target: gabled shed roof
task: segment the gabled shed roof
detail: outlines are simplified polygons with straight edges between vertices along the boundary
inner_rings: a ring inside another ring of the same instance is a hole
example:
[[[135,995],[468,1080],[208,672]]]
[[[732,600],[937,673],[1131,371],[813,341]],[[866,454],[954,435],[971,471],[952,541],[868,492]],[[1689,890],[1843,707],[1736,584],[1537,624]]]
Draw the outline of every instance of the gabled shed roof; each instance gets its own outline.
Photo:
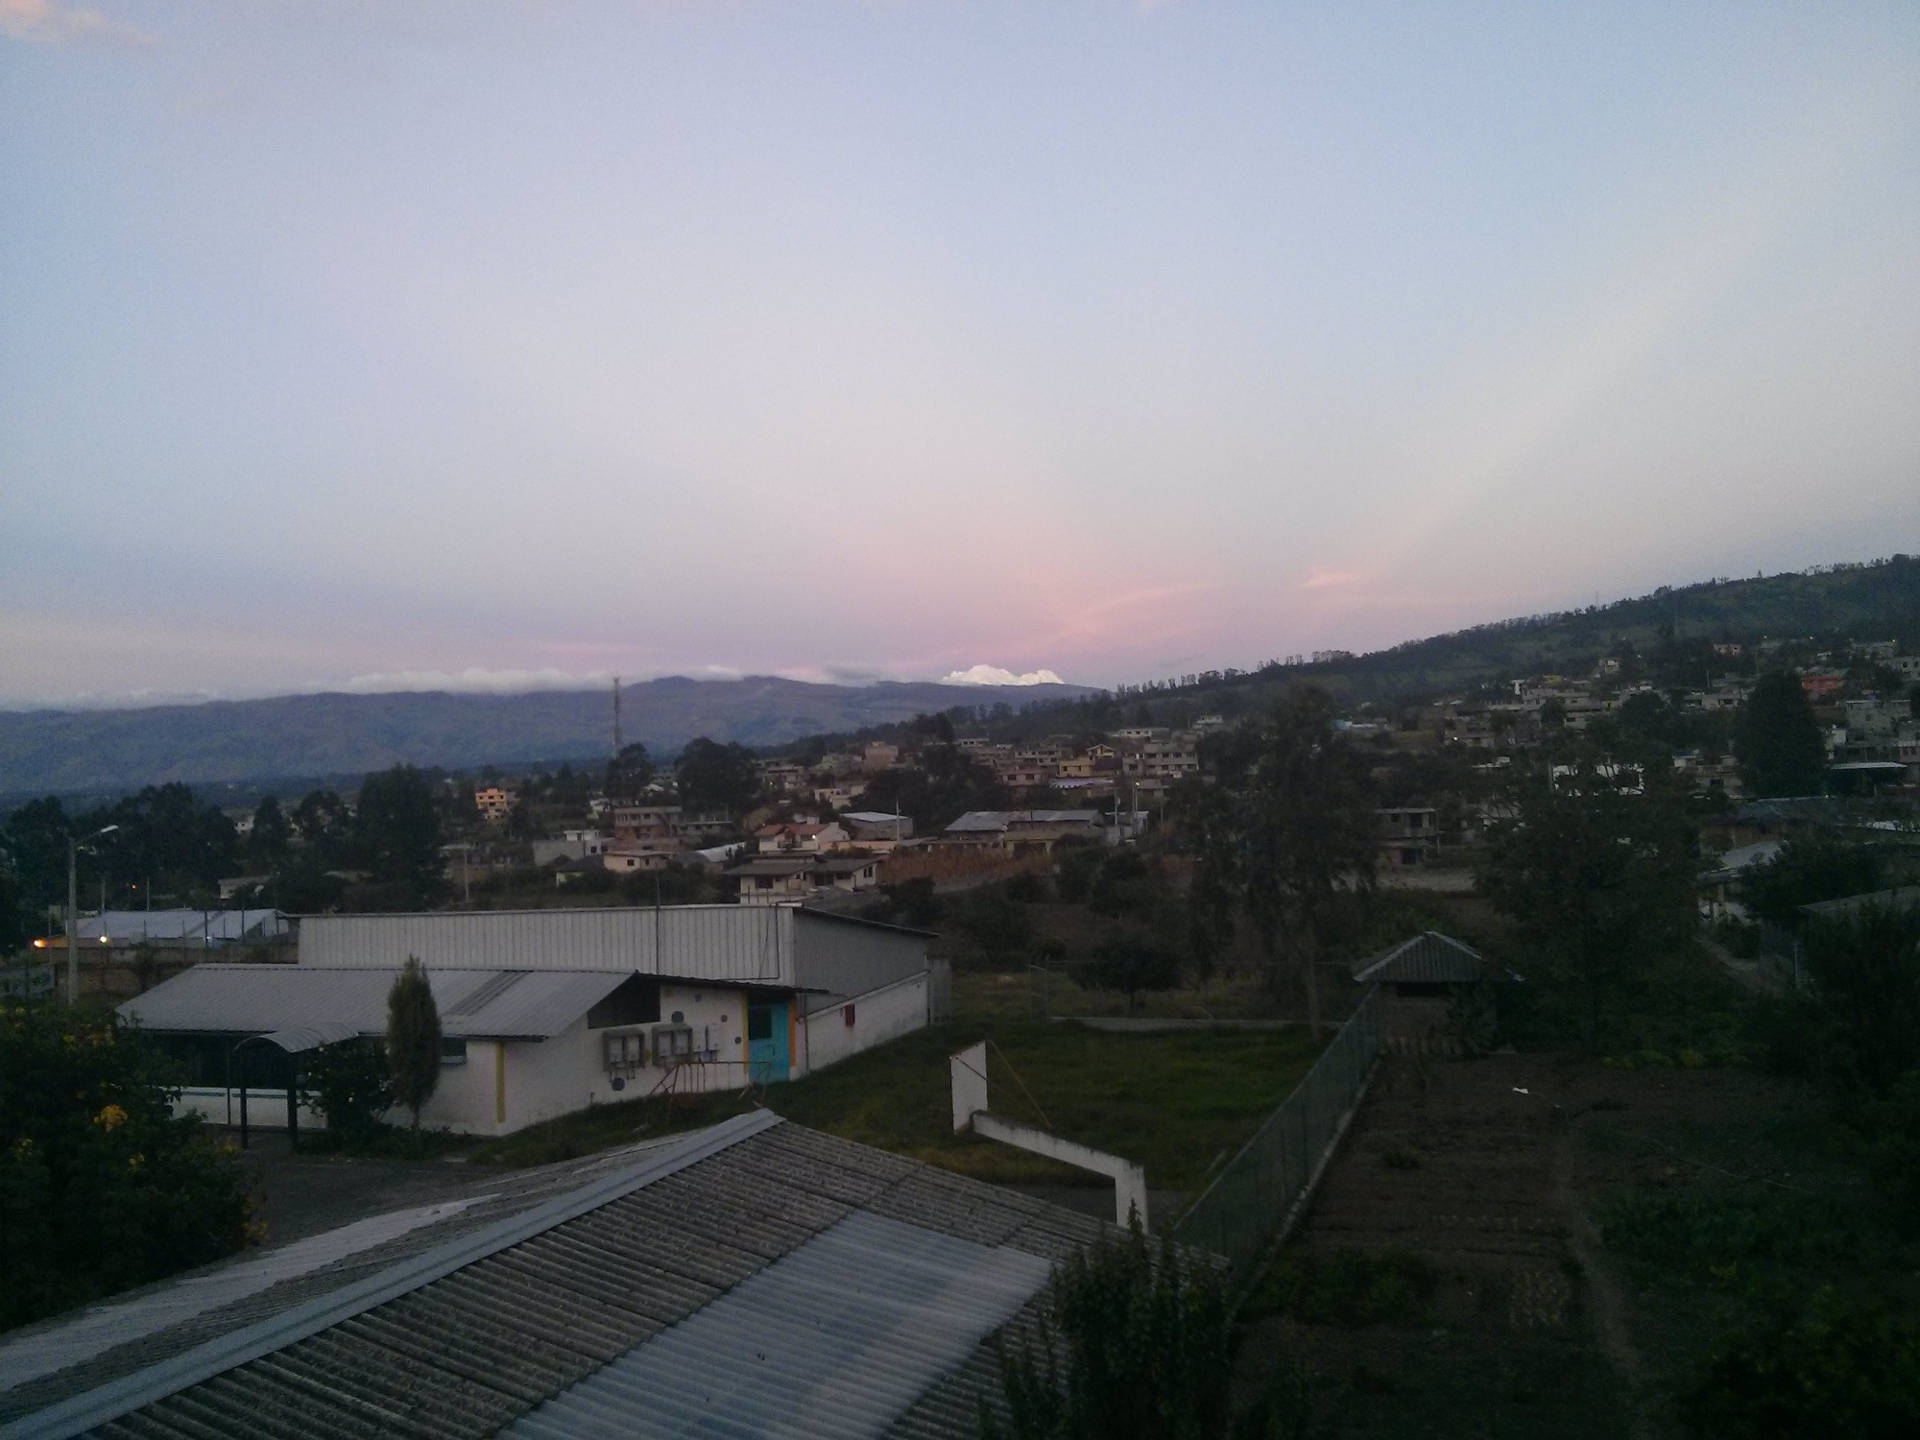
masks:
[[[1355,965],[1352,974],[1355,981],[1391,983],[1472,983],[1483,977],[1485,961],[1479,953],[1461,942],[1428,930]]]

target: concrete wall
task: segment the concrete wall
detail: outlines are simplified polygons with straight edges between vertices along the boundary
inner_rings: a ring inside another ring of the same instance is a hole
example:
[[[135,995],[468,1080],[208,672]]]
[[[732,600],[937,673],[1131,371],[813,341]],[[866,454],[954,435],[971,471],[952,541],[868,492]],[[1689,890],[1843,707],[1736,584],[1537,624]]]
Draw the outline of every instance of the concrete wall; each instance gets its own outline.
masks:
[[[197,1114],[210,1124],[239,1127],[241,1117],[240,1093],[237,1087],[230,1091],[223,1087],[185,1087],[173,1108],[174,1115]],[[287,1122],[286,1090],[282,1089],[250,1089],[247,1093],[247,1114],[250,1128],[284,1130]],[[322,1130],[326,1128],[324,1118],[303,1104],[298,1112],[301,1130]]]
[[[928,1020],[928,976],[924,973],[852,998],[838,998],[808,1012],[800,1029],[805,1056],[796,1058],[796,1068],[803,1066],[802,1073],[822,1069],[857,1053],[924,1028]],[[848,1006],[853,1010],[853,1024],[845,1023]],[[811,1004],[822,997],[808,997]]]

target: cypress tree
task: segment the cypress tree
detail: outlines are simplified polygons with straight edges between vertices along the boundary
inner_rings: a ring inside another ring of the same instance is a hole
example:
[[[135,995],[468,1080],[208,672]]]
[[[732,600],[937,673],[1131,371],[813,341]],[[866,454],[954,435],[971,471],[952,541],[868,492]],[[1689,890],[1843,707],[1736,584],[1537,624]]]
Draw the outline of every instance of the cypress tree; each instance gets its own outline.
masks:
[[[1827,755],[1817,720],[1796,676],[1777,671],[1760,678],[1735,720],[1733,747],[1741,778],[1750,796],[1798,796],[1822,793]]]
[[[389,992],[386,1044],[394,1082],[394,1099],[411,1110],[413,1130],[418,1131],[420,1111],[436,1088],[440,1066],[441,1025],[431,988],[418,957],[410,956]]]

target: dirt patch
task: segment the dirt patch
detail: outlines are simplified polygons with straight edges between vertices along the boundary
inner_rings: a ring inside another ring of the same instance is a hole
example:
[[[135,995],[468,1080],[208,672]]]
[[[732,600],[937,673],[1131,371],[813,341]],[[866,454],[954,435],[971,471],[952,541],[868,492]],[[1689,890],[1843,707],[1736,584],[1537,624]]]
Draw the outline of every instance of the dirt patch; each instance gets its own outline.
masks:
[[[1595,1277],[1595,1259],[1577,1189],[1568,1118],[1582,1103],[1583,1067],[1555,1057],[1501,1056],[1467,1063],[1397,1056],[1386,1061],[1295,1242],[1304,1256],[1392,1255],[1428,1274],[1430,1284],[1418,1303],[1387,1322],[1356,1326],[1310,1323],[1283,1314],[1255,1324],[1243,1349],[1241,1381],[1249,1393],[1288,1356],[1303,1358],[1315,1371],[1332,1433],[1343,1435],[1493,1434],[1614,1437],[1637,1432],[1630,1328],[1615,1308],[1619,1293]]]
[[[242,1160],[253,1181],[254,1219],[264,1227],[263,1244],[275,1245],[305,1237],[378,1214],[432,1204],[485,1191],[497,1171],[445,1158],[413,1160],[296,1154],[289,1152],[285,1133],[254,1134]]]
[[[1340,1436],[1655,1436],[1671,1433],[1671,1388],[1726,1323],[1726,1296],[1660,1275],[1611,1252],[1598,1227],[1622,1195],[1694,1194],[1709,1186],[1732,1194],[1843,1197],[1861,1184],[1807,1147],[1824,1129],[1817,1096],[1803,1084],[1736,1069],[1618,1069],[1579,1057],[1505,1055],[1470,1061],[1388,1058],[1280,1269],[1366,1277],[1354,1253],[1426,1270],[1419,1300],[1382,1319],[1366,1303],[1348,1306],[1367,1323],[1317,1323],[1263,1291],[1270,1311],[1247,1330],[1237,1381],[1245,1397],[1285,1364],[1303,1359],[1317,1375],[1324,1433]]]

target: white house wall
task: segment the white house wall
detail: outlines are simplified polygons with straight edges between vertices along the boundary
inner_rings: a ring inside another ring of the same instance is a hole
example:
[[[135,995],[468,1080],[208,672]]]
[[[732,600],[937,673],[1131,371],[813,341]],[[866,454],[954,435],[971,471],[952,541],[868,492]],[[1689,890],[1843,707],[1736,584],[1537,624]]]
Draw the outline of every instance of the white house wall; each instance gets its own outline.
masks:
[[[584,1016],[564,1032],[540,1043],[515,1042],[508,1045],[507,1114],[501,1134],[594,1105],[646,1098],[665,1080],[668,1068],[657,1064],[651,1050],[653,1023],[590,1029]],[[724,988],[665,985],[661,993],[661,1025],[673,1024],[676,1011],[692,1032],[697,1064],[682,1064],[674,1073],[674,1093],[694,1093],[741,1088],[745,1082],[746,992]],[[630,1075],[622,1074],[623,1087],[616,1091],[604,1061],[604,1037],[638,1032],[649,1042],[647,1062]]]
[[[688,976],[781,988],[794,986],[794,915],[791,910],[719,905],[512,912],[449,912],[425,914],[309,916],[300,921],[299,963],[303,965],[398,968],[412,955],[430,968],[605,970],[667,976]]]
[[[924,973],[856,997],[836,999],[832,1004],[808,1012],[801,1027],[805,1046],[805,1065],[808,1070],[823,1069],[860,1052],[925,1028],[928,1018],[927,977]],[[853,1021],[850,1026],[845,1019],[848,1005],[852,1007]]]
[[[467,1042],[465,1063],[442,1065],[435,1091],[421,1111],[421,1127],[431,1129],[446,1128],[462,1134],[489,1135],[503,1134],[512,1126],[496,1123],[496,1070],[503,1051],[538,1049],[538,1043],[474,1039]],[[394,1124],[410,1124],[411,1113],[399,1107],[386,1117]]]

